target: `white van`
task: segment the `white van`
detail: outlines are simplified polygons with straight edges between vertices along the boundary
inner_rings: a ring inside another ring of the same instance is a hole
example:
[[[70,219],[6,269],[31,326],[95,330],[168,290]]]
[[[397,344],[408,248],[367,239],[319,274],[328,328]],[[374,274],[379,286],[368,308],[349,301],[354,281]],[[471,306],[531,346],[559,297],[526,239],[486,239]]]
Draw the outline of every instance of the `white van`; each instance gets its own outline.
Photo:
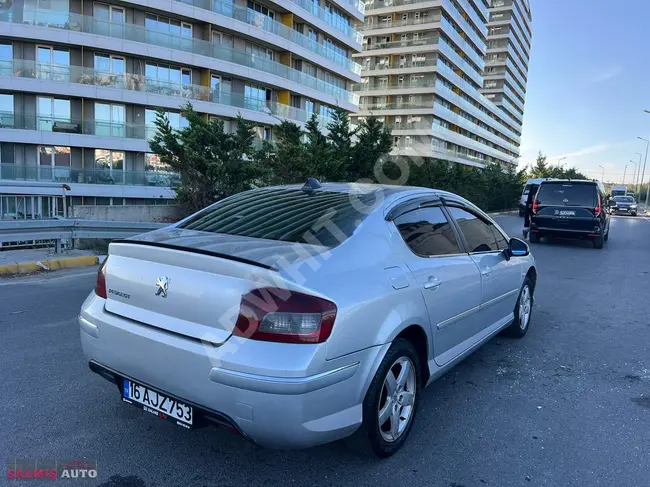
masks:
[[[527,181],[521,195],[519,205],[519,216],[523,217],[525,212],[527,199],[530,192],[536,193],[538,189],[540,184],[544,181],[552,180],[555,178],[534,178]]]

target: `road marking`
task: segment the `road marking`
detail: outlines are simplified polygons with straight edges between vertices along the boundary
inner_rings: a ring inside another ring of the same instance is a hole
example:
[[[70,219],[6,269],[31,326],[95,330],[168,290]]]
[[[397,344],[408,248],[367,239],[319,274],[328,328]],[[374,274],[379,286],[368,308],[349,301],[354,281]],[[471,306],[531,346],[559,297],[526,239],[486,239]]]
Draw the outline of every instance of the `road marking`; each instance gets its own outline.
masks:
[[[26,275],[21,277],[15,277],[4,279],[0,281],[0,287],[2,286],[13,285],[40,284],[83,276],[97,274],[96,268],[95,270],[57,276],[39,277]]]

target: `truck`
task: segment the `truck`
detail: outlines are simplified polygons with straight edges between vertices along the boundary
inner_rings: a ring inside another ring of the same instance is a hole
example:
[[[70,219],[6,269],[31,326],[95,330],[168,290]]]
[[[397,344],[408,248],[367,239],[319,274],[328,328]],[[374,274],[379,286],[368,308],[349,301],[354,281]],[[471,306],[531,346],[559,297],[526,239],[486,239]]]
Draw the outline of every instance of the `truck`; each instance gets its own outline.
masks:
[[[610,193],[612,198],[616,196],[625,196],[629,195],[628,190],[626,186],[612,186],[611,191]]]

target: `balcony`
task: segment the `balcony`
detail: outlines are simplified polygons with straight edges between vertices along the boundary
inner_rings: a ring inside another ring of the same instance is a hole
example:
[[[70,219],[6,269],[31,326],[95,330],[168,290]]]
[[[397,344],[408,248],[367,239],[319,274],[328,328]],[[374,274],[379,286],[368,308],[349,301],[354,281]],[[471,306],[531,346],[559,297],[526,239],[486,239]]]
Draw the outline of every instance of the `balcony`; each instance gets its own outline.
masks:
[[[330,60],[358,75],[361,70],[357,63],[339,53],[283,24],[272,19],[268,16],[245,7],[239,6],[231,2],[219,0],[175,0],[185,4],[211,11],[239,21],[244,22],[279,36]],[[357,35],[349,37],[357,43]]]
[[[467,0],[454,0],[458,2],[465,12],[473,22],[476,29],[484,36],[482,37],[487,37],[488,30],[486,21],[480,18],[478,14],[470,4]]]
[[[445,32],[451,39],[454,43],[458,45],[461,49],[476,65],[482,72],[485,66],[485,62],[482,56],[466,41],[462,37],[447,19],[443,17],[441,20],[441,24]]]
[[[203,101],[225,106],[251,110],[304,123],[308,121],[312,114],[306,111],[287,105],[274,102],[248,98],[240,94],[214,91],[209,87],[191,84],[179,84],[162,82],[157,80],[148,79],[144,76],[126,73],[113,73],[72,65],[68,66],[37,63],[33,61],[19,60],[0,61],[0,76],[7,76],[44,79],[49,81],[75,83],[170,96],[179,98],[178,105],[182,104],[186,101],[196,100]],[[319,123],[324,126],[331,122],[330,118],[318,117]],[[215,106],[216,113],[219,107]]]
[[[134,172],[109,167],[99,168],[75,168],[68,166],[34,165],[28,166],[24,165],[1,163],[0,168],[0,180],[43,181],[62,183],[72,183],[139,186],[168,187],[177,187],[180,182],[180,174],[173,172],[157,171]]]
[[[483,81],[482,75],[471,65],[460,56],[447,42],[440,38],[438,44],[440,52],[446,56],[450,61],[464,71],[466,75],[473,79],[478,85],[482,85]]]
[[[518,120],[520,125],[523,123],[523,117],[518,109],[515,108],[514,105],[509,102],[506,98],[502,97],[501,96],[501,100],[497,103],[500,103],[503,107],[507,109],[509,113]]]
[[[369,52],[374,50],[393,49],[411,47],[415,47],[431,45],[437,45],[439,38],[436,36],[426,37],[426,38],[406,40],[393,41],[389,42],[379,42],[371,45],[367,47],[365,52]]]
[[[468,131],[504,148],[516,153],[519,151],[519,148],[506,140],[471,121],[447,108],[438,103],[434,103],[434,114],[454,124],[464,128]]]
[[[464,98],[454,92],[446,86],[441,83],[436,83],[435,89],[436,93],[440,95],[450,102],[479,119],[488,125],[493,127],[519,144],[521,137],[501,123],[494,119]]]
[[[514,92],[507,84],[504,84],[503,89],[504,93],[508,96],[510,100],[512,100],[515,106],[519,108],[520,112],[524,113],[524,104]]]
[[[437,71],[446,77],[449,82],[463,90],[466,94],[470,96],[487,108],[493,113],[514,127],[520,127],[521,123],[506,114],[491,101],[478,91],[478,89],[459,76],[448,66],[442,63],[438,63],[437,67]]]
[[[236,64],[275,75],[355,105],[359,102],[355,95],[344,89],[309,75],[285,65],[253,54],[194,38],[182,37],[146,29],[142,26],[131,24],[122,24],[100,20],[93,17],[64,12],[41,9],[35,9],[24,13],[22,20],[18,20],[15,11],[9,18],[13,22],[51,28],[58,28],[144,43],[178,50]]]
[[[327,11],[318,5],[314,4],[311,0],[290,0],[301,8],[311,14],[319,18],[327,24],[332,26],[358,43],[362,42],[363,38],[362,34],[356,30],[353,26]],[[347,2],[354,5],[358,2],[351,0]],[[365,4],[363,2],[363,7],[359,6],[359,9],[363,8],[365,12]],[[361,6],[362,2],[359,0],[358,4]]]
[[[393,110],[420,109],[433,113],[433,100],[429,100],[427,101],[417,101],[411,102],[407,101],[384,103],[367,103],[360,105],[360,111],[370,111]]]
[[[450,142],[494,157],[509,163],[517,164],[517,158],[516,158],[468,137],[436,124],[433,124],[433,131],[434,135],[439,136]]]
[[[416,89],[421,88],[433,88],[435,85],[435,79],[426,79],[422,80],[418,79],[414,81],[405,78],[403,82],[391,83],[376,83],[371,86],[369,83],[362,83],[354,86],[354,91],[363,92],[385,90]]]

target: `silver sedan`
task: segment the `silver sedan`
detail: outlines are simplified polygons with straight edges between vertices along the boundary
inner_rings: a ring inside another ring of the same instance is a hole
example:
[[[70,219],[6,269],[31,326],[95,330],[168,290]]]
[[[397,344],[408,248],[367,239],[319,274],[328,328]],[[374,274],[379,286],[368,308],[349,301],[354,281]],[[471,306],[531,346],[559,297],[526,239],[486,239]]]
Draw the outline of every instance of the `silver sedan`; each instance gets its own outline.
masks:
[[[385,458],[400,449],[413,426],[422,389],[499,332],[522,338],[529,330],[537,272],[526,242],[509,237],[493,220],[465,199],[450,193],[422,188],[348,184],[321,184],[311,179],[304,185],[263,188],[242,193],[221,201],[172,226],[110,245],[108,257],[99,270],[96,288],[82,305],[79,319],[82,346],[92,371],[117,384],[123,401],[189,430],[210,424],[226,427],[261,445],[276,448],[303,448],[344,438]]]

